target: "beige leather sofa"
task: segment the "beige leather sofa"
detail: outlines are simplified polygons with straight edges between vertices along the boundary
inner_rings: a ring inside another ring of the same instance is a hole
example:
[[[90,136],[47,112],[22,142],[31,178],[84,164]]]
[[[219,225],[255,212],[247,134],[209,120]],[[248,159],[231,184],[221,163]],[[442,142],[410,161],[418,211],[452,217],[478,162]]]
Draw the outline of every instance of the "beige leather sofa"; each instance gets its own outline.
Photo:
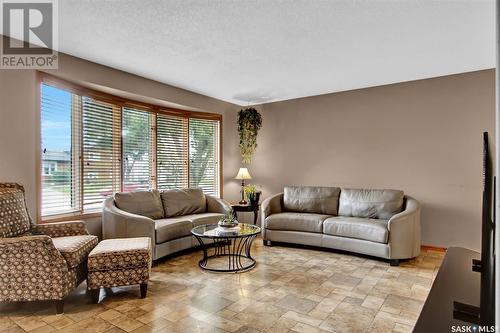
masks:
[[[264,244],[270,246],[274,242],[294,243],[342,250],[389,259],[392,265],[398,265],[400,259],[406,259],[416,257],[420,252],[421,241],[420,216],[420,206],[418,201],[397,190],[351,189],[332,187],[302,187],[286,186],[283,192],[268,198],[261,205],[262,232]]]
[[[228,213],[231,209],[230,205],[223,200],[209,195],[205,195],[201,189],[177,189],[160,192],[156,190],[125,193],[117,193],[112,197],[105,200],[103,210],[103,239],[117,238],[150,237],[153,245],[153,259],[155,260],[167,255],[198,245],[197,241],[191,234],[191,229],[197,225],[217,223],[221,217]]]

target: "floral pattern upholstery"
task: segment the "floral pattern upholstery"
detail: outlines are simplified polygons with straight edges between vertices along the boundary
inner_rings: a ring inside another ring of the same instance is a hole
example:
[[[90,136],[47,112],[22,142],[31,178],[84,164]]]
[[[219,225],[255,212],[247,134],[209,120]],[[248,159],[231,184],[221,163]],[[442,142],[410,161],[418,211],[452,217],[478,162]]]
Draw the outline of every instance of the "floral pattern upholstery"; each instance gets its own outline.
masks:
[[[29,231],[31,227],[31,221],[26,207],[24,193],[24,188],[20,185],[12,183],[0,183],[0,237],[16,237]]]
[[[81,221],[69,221],[71,222],[50,223],[44,224],[40,224],[36,225],[36,231],[40,232],[53,238],[56,237],[62,237],[71,236],[84,235],[88,234],[85,223]]]
[[[28,301],[50,299],[61,299],[64,295],[65,276],[68,272],[68,268],[64,259],[54,246],[50,237],[44,235],[40,236],[32,236],[1,239],[0,244],[0,300],[5,301]]]
[[[87,276],[87,255],[97,243],[97,237],[89,235],[84,222],[57,223],[35,226],[30,228],[31,220],[26,209],[24,195],[24,190],[22,186],[10,183],[0,183],[0,301],[25,301],[48,300],[61,300],[82,282]],[[55,236],[64,236],[62,240]],[[22,203],[23,209],[18,206]],[[71,247],[75,251],[69,251]]]
[[[57,237],[52,239],[55,247],[62,255],[66,261],[69,268],[73,268],[77,266],[84,261],[86,261],[89,254],[92,250],[98,243],[98,239],[97,236],[87,235],[78,235],[80,236],[75,236]]]
[[[150,269],[146,267],[147,268],[134,268],[121,270],[99,271],[89,271],[88,275],[87,282],[88,289],[98,289],[102,287],[112,287],[130,285],[139,284],[143,284],[148,282],[150,273]]]
[[[88,289],[97,289],[101,287],[109,287],[139,284],[146,284],[149,278],[152,260],[151,241],[149,237],[142,237],[139,238],[108,239],[101,242],[93,249],[88,258],[88,277],[87,281]]]

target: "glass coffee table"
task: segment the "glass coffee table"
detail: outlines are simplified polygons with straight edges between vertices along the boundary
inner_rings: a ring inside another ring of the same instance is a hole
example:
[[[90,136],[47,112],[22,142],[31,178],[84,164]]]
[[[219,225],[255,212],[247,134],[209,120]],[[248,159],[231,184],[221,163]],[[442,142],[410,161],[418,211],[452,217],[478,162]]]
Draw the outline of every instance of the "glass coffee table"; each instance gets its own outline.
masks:
[[[261,230],[258,226],[240,223],[237,228],[224,228],[220,227],[216,224],[202,225],[193,228],[191,232],[199,242],[203,251],[203,257],[199,262],[199,267],[205,270],[216,272],[242,272],[252,269],[256,264],[250,253],[252,243]]]

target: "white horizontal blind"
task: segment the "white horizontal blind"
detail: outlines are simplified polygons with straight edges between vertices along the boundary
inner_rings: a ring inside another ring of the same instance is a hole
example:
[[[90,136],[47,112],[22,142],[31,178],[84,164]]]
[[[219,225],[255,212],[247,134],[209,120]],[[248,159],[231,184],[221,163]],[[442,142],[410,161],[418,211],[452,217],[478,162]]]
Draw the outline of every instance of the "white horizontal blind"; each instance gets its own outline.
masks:
[[[219,121],[191,118],[189,121],[189,155],[190,160],[189,167],[190,179],[189,183],[190,187],[201,187],[206,194],[219,195],[218,191],[219,185],[218,151],[219,131]]]
[[[87,97],[82,97],[82,105],[83,125],[82,129],[83,139],[83,211],[95,211],[101,209],[103,200],[108,196],[120,190],[120,159],[121,151],[120,136],[120,109],[110,104]]]
[[[157,116],[157,145],[157,185],[159,190],[162,190],[188,187],[188,149],[187,118],[176,117],[159,114]]]
[[[74,187],[75,175],[75,166],[79,161],[75,159],[72,131],[73,123],[78,121],[73,114],[73,110],[79,108],[78,101],[70,92],[44,84],[41,85],[41,189],[42,202],[41,213],[45,216],[70,213],[78,210],[78,189]]]
[[[128,192],[140,190],[147,190],[151,188],[150,183],[152,175],[151,150],[151,124],[149,112],[127,107],[122,108],[122,147],[123,163],[122,167],[123,177],[123,191]]]

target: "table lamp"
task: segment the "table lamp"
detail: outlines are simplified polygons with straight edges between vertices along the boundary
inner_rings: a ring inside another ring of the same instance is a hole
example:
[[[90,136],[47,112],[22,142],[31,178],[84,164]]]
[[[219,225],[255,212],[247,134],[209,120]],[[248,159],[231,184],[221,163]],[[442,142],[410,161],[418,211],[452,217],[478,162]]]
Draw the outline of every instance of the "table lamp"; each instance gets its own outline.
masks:
[[[235,179],[240,180],[241,180],[241,187],[242,185],[241,194],[241,202],[240,200],[239,204],[247,204],[247,202],[244,197],[244,194],[245,180],[249,179],[253,179],[252,178],[249,173],[247,168],[240,168],[237,175],[236,175]]]

